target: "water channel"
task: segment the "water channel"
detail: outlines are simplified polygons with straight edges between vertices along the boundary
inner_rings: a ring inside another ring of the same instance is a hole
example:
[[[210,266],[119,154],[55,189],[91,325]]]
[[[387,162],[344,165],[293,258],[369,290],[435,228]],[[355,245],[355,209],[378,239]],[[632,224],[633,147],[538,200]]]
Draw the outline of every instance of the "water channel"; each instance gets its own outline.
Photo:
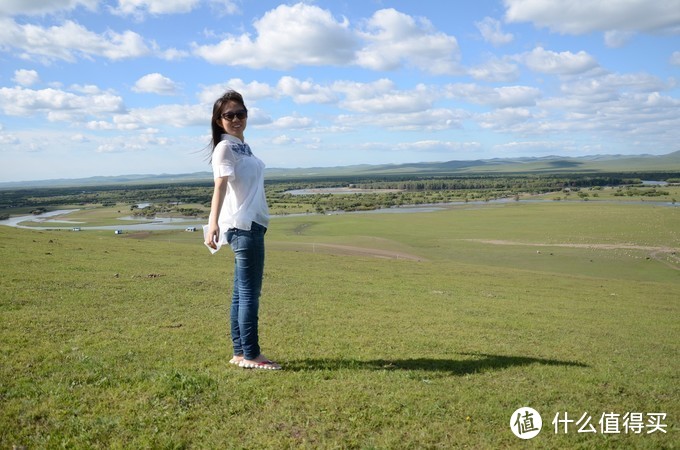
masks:
[[[159,231],[188,229],[194,226],[198,231],[207,221],[206,219],[186,218],[154,218],[144,223],[134,224],[124,224],[101,226],[88,226],[79,222],[64,220],[54,220],[53,217],[62,216],[78,211],[78,208],[68,210],[57,210],[37,215],[29,215],[13,217],[6,220],[0,220],[0,225],[35,230],[83,230]],[[364,211],[341,211],[327,212],[326,215],[354,214],[390,214],[423,213],[441,211],[452,208],[466,206],[479,207],[503,204],[517,203],[512,197],[485,201],[456,202],[395,207]],[[646,201],[616,201],[598,200],[591,203],[603,203],[630,204],[654,206],[680,207],[680,204],[674,204],[670,202]],[[284,217],[307,216],[315,216],[319,213],[300,213],[302,214],[274,215],[272,219]],[[555,200],[540,199],[538,200],[520,200],[519,203],[553,203]],[[141,219],[131,216],[118,218],[121,222]],[[22,225],[23,222],[30,222],[44,224],[47,226],[30,226]]]

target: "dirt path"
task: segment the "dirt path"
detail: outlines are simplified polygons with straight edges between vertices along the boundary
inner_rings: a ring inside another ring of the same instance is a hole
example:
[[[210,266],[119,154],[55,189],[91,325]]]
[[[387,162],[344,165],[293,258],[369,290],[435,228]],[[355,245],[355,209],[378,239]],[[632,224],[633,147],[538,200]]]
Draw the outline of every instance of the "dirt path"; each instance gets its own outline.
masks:
[[[545,247],[561,247],[591,249],[616,250],[639,250],[649,252],[649,256],[669,267],[676,270],[680,270],[680,248],[663,246],[659,247],[655,246],[647,246],[632,244],[587,244],[565,243],[531,243],[503,240],[465,239],[466,241],[483,243],[495,245],[509,245],[522,246]]]
[[[391,259],[415,261],[426,261],[425,258],[415,255],[402,252],[387,250],[354,246],[320,243],[295,243],[273,242],[267,244],[280,248],[300,250],[310,252],[319,252],[344,255],[364,256],[368,256],[386,259]]]

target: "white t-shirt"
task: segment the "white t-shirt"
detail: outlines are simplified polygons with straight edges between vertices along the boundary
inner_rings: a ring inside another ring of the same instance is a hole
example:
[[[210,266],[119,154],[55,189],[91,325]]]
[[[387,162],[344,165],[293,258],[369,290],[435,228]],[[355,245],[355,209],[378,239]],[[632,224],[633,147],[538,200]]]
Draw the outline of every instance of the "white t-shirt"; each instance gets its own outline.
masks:
[[[226,242],[226,233],[229,228],[238,228],[244,230],[250,230],[252,221],[265,227],[269,226],[269,213],[264,188],[264,172],[265,164],[259,159],[253,155],[249,145],[232,135],[222,134],[220,143],[215,147],[212,156],[212,166],[214,178],[227,177],[227,190],[218,220],[220,235],[217,243],[218,248]]]

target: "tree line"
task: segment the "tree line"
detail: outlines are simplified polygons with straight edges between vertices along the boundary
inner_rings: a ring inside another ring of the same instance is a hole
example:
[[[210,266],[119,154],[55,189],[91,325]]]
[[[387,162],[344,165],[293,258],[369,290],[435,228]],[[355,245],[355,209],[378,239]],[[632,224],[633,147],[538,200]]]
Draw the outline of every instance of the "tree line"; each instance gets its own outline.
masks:
[[[629,186],[638,190],[625,192],[620,195],[645,195],[647,191],[638,189],[643,179],[674,181],[680,179],[677,172],[660,172],[654,173],[544,174],[428,176],[383,175],[379,176],[352,176],[297,179],[266,179],[265,190],[270,207],[275,213],[300,212],[356,211],[398,206],[465,201],[486,201],[501,198],[511,198],[523,193],[535,194],[611,186]],[[0,217],[9,215],[18,209],[37,213],[44,212],[48,207],[57,208],[69,205],[129,205],[131,215],[152,216],[159,214],[172,214],[198,217],[207,215],[212,194],[212,181],[150,185],[106,186],[81,188],[71,187],[0,190]],[[337,187],[353,187],[376,192],[347,195],[334,195],[325,193],[308,195],[292,195],[290,191],[303,189],[334,188]],[[140,203],[150,203],[148,208],[137,208]]]

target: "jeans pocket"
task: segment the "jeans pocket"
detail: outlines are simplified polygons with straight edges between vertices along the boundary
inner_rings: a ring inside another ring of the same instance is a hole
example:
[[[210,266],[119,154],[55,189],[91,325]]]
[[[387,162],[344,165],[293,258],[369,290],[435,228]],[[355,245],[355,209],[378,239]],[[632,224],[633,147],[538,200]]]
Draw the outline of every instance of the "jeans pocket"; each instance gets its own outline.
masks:
[[[226,239],[228,244],[233,247],[233,246],[236,242],[237,234],[238,229],[234,228],[231,228],[227,230],[227,232]]]

